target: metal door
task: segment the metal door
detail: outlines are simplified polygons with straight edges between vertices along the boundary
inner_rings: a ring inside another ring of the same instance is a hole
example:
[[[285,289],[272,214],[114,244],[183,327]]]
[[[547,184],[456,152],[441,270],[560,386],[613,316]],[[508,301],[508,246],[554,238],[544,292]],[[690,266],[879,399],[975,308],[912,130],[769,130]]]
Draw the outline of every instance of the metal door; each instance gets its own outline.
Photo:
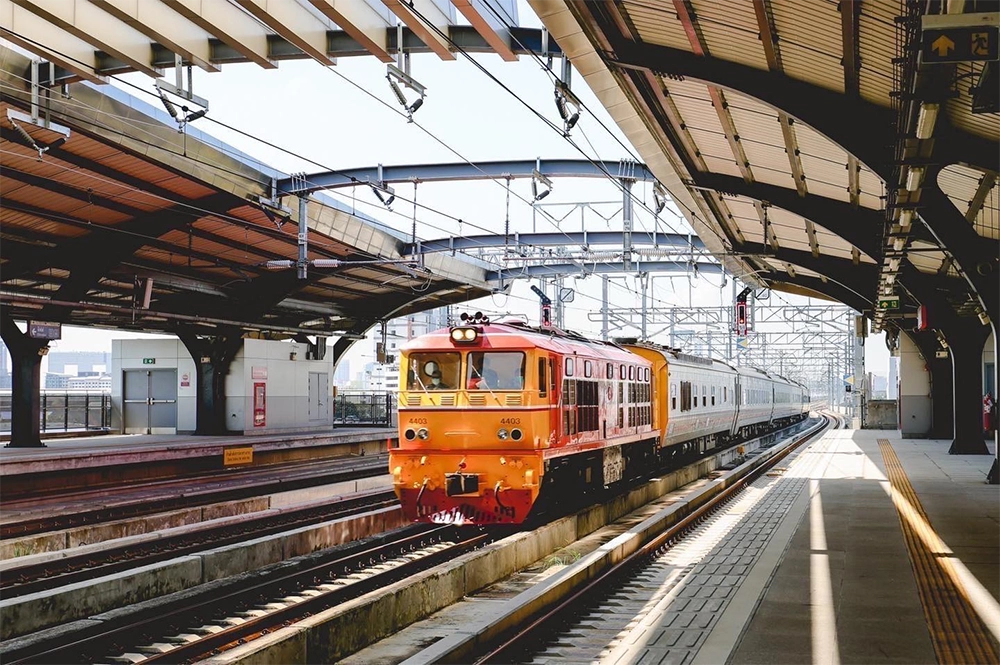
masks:
[[[329,376],[325,373],[309,372],[309,421],[316,421],[328,420],[330,412],[329,385]]]
[[[169,370],[128,370],[124,371],[123,392],[123,409],[124,431],[129,434],[175,434],[177,419],[177,386],[176,369]]]

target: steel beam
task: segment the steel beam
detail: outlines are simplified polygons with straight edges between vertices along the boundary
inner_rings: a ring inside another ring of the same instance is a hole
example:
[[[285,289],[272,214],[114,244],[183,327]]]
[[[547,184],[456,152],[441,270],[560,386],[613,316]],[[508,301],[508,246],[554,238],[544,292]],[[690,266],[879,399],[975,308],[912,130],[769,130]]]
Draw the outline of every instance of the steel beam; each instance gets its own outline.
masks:
[[[394,21],[384,6],[372,4],[363,0],[309,0],[314,7],[320,11],[380,61],[387,63],[393,62],[393,57],[388,51],[387,28],[393,25]]]
[[[800,196],[795,190],[765,183],[747,183],[738,177],[709,173],[695,174],[694,182],[696,186],[767,202],[807,219],[852,244],[872,260],[879,260],[884,216],[881,212],[864,208],[855,208],[847,203],[812,194]]]
[[[422,253],[467,251],[479,249],[508,247],[516,252],[519,248],[580,246],[588,247],[608,245],[621,247],[623,242],[623,233],[610,231],[598,232],[581,232],[537,233],[519,233],[509,237],[502,235],[485,235],[461,236],[423,241],[419,242],[419,249]],[[632,246],[644,246],[691,247],[704,251],[705,245],[698,237],[679,234],[632,231]],[[405,256],[415,253],[415,248],[408,244],[401,253]]]
[[[611,29],[609,35],[612,51],[604,55],[609,65],[629,69],[650,70],[662,75],[681,76],[724,88],[753,98],[806,124],[857,157],[885,181],[891,176],[892,154],[884,137],[892,135],[892,111],[888,109],[795,79],[778,72],[760,70],[750,66],[712,57],[702,57],[686,50],[652,44],[625,41]]]
[[[621,263],[590,263],[550,264],[534,265],[496,271],[487,271],[486,281],[510,280],[519,278],[548,277],[561,275],[630,274],[637,272],[660,273],[688,273],[692,267],[688,262],[678,261],[657,261],[643,262],[633,261],[632,267],[627,268]],[[711,274],[722,274],[722,265],[714,263],[701,262],[694,264],[700,272]]]
[[[91,0],[91,2],[112,16],[140,32],[150,39],[208,72],[218,72],[221,68],[211,62],[211,51],[208,33],[196,26],[163,3],[131,0]]]
[[[517,160],[470,163],[453,163],[371,167],[306,174],[306,193],[327,189],[379,184],[380,168],[382,182],[386,184],[417,181],[421,183],[520,178],[531,178],[536,167],[544,175],[551,178],[564,177],[586,177],[597,178],[618,177],[620,166],[616,163],[593,162],[586,160]],[[290,177],[277,181],[277,195],[298,195],[301,191]],[[634,164],[634,172],[630,177],[636,180],[655,181],[655,177],[644,165]]]
[[[247,13],[228,2],[219,2],[215,0],[161,0],[169,7],[223,42],[242,56],[262,67],[272,69],[277,67],[277,63],[270,56],[268,33],[264,26]]]

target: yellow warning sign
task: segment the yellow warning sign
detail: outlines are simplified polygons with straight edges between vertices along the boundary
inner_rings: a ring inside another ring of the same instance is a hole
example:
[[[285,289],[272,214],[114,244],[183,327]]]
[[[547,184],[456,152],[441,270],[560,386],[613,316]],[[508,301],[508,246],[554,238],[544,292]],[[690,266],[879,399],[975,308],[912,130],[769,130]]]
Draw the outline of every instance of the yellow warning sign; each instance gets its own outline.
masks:
[[[224,450],[224,466],[247,464],[253,463],[253,447],[242,447],[240,448],[229,448]]]

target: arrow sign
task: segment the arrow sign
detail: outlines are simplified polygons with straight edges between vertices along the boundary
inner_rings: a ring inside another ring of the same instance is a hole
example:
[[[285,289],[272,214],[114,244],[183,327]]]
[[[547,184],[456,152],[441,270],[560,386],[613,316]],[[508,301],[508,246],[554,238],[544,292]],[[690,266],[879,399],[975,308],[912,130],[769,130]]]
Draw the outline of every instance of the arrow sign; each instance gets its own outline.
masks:
[[[998,47],[1000,47],[1000,36],[995,25],[972,27],[954,27],[930,29],[924,28],[922,38],[922,61],[927,64],[969,61],[996,61],[998,57]]]
[[[955,44],[947,35],[943,34],[931,43],[932,50],[936,51],[939,56],[943,57],[955,49]]]

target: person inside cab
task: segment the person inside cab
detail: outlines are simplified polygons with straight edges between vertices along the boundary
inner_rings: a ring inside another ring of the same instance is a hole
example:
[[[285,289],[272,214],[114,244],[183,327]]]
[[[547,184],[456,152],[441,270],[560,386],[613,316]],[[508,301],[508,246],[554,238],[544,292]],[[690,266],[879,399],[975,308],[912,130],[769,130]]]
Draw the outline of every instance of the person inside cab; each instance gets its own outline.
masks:
[[[436,370],[431,373],[430,382],[427,388],[433,390],[446,390],[451,388],[445,384],[442,378],[440,370]]]

